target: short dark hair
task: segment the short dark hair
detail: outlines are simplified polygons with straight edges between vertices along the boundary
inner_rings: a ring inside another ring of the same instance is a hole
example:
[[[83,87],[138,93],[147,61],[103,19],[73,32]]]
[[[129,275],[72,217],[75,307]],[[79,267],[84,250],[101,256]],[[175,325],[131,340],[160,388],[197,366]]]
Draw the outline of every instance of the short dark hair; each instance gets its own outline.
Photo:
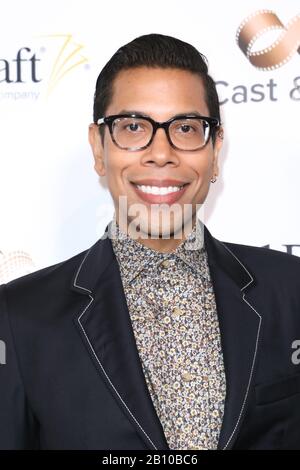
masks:
[[[201,77],[205,92],[205,99],[209,112],[210,116],[220,119],[220,106],[215,84],[213,79],[208,73],[208,63],[206,57],[190,44],[171,36],[154,33],[140,36],[130,42],[119,48],[106,64],[98,76],[94,97],[93,119],[95,124],[99,118],[104,116],[107,108],[112,100],[113,88],[113,82],[117,75],[120,71],[138,67],[173,68],[186,70],[197,74]],[[100,131],[102,141],[104,136],[104,130],[102,125]],[[215,140],[215,132],[212,136],[213,144]]]

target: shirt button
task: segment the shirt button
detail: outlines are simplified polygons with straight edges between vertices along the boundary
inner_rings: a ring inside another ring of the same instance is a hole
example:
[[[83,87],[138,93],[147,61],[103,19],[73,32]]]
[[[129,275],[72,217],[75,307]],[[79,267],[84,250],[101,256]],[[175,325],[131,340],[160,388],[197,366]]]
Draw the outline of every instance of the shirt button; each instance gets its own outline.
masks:
[[[194,377],[193,375],[188,372],[183,372],[182,375],[181,374],[183,380],[187,382],[193,379]]]
[[[170,321],[170,317],[166,316],[163,320],[164,325],[165,324],[169,324],[171,320]]]
[[[166,268],[170,266],[170,261],[166,259],[167,260],[164,260],[161,264],[162,266]]]
[[[173,309],[173,313],[176,317],[177,316],[183,315],[183,312],[180,308],[176,307]]]

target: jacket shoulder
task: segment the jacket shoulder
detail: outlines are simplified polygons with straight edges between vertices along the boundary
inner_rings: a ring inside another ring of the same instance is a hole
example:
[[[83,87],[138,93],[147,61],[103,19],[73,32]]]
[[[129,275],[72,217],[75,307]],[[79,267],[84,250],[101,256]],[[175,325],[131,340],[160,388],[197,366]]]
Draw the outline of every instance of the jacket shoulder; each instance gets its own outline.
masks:
[[[89,248],[65,260],[52,265],[48,266],[12,280],[4,285],[5,289],[9,296],[16,294],[19,296],[23,293],[28,297],[35,292],[39,292],[40,288],[44,290],[48,288],[52,290],[59,286],[60,289],[69,288],[72,279],[76,271],[81,262],[85,257],[89,250]]]
[[[272,279],[276,279],[276,277],[281,280],[285,279],[285,280],[299,283],[300,275],[300,257],[277,250],[269,248],[248,245],[222,241],[223,246],[235,256],[239,262],[240,262],[250,271],[259,275],[260,273],[264,276],[268,276]]]
[[[284,263],[295,263],[295,265],[300,264],[300,257],[295,255],[274,249],[269,248],[236,243],[225,241],[221,241],[221,243],[234,252],[235,252],[244,256],[254,257],[267,259],[274,260],[278,262],[282,261]]]

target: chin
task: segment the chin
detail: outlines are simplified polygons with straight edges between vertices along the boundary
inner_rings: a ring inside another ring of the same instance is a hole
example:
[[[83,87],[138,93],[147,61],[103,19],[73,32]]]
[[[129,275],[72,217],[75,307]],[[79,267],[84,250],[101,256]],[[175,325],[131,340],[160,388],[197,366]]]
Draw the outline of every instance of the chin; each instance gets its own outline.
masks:
[[[169,239],[174,238],[181,239],[183,235],[183,226],[182,222],[175,224],[173,220],[165,220],[164,223],[160,222],[161,223],[153,223],[151,224],[146,221],[139,224],[141,235],[141,237],[143,233],[145,238],[151,238],[156,239],[160,238],[165,239]]]

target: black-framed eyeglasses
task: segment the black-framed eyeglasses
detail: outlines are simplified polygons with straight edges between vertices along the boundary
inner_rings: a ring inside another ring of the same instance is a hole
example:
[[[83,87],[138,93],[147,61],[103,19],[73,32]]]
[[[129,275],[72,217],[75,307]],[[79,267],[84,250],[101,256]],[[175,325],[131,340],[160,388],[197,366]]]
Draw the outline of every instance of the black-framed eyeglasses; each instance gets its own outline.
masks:
[[[177,150],[190,151],[194,151],[202,149],[208,142],[213,132],[221,124],[217,118],[197,115],[178,115],[164,122],[158,122],[147,116],[139,114],[121,114],[117,115],[112,115],[100,118],[97,121],[98,126],[107,125],[113,142],[121,149],[132,151],[142,150],[148,147],[152,142],[158,128],[164,128],[167,138],[171,146]]]

